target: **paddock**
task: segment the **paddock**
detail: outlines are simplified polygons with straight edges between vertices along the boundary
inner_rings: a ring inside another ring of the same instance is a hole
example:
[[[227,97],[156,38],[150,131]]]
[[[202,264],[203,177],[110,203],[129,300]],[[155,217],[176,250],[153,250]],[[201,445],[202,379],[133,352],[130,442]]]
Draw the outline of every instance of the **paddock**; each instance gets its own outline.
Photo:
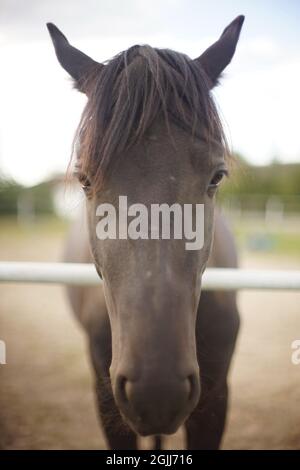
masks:
[[[62,241],[65,236],[66,228],[57,222],[34,225],[34,230],[27,227],[17,229],[14,223],[3,224],[0,234],[0,259],[5,260],[5,266],[1,263],[1,274],[9,262],[11,271],[5,270],[6,281],[0,282],[0,339],[6,343],[7,364],[0,366],[0,449],[103,449],[107,446],[98,425],[93,392],[93,378],[88,359],[86,339],[71,312],[66,299],[64,286],[56,279],[55,283],[33,283],[33,278],[43,265],[49,277],[49,263],[56,269],[56,261],[62,259]],[[298,290],[275,289],[273,283],[273,289],[239,288],[238,301],[241,317],[241,329],[229,379],[231,390],[229,415],[222,445],[223,449],[294,449],[300,447],[300,410],[298,405],[300,398],[300,365],[294,365],[291,360],[293,340],[300,339],[300,294]],[[290,283],[292,279],[296,280],[299,267],[299,256],[283,254],[248,253],[241,250],[239,280],[249,271],[258,283],[257,270],[262,274],[278,271],[288,273]],[[12,277],[12,270],[21,276],[20,265],[10,264],[12,260],[19,260],[31,281],[8,282],[8,277]],[[164,448],[182,448],[182,431],[166,440]],[[101,282],[92,269],[87,267],[96,283]],[[142,447],[149,447],[149,441],[143,440]],[[28,266],[28,259],[37,264]],[[67,268],[72,270],[73,276],[75,271],[73,265]],[[81,265],[79,276],[85,268]],[[59,262],[58,267],[64,269]]]

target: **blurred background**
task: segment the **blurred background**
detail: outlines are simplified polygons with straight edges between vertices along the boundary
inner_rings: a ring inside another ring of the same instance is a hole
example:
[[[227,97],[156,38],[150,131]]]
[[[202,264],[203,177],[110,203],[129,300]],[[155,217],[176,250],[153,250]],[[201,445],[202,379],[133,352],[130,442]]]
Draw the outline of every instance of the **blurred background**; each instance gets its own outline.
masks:
[[[170,48],[196,57],[219,36],[227,24],[239,14],[244,14],[246,18],[234,60],[226,70],[220,86],[214,92],[235,158],[230,177],[218,195],[220,207],[228,216],[236,237],[242,267],[287,269],[300,269],[300,141],[299,137],[300,77],[300,3],[296,0],[239,0],[210,1],[182,0],[148,1],[60,0],[0,0],[0,260],[60,261],[69,221],[75,217],[83,197],[75,184],[65,185],[64,177],[70,157],[73,136],[86,98],[73,89],[70,79],[58,65],[45,24],[53,21],[66,35],[71,43],[99,61],[105,60],[134,44],[148,43],[153,46]],[[0,448],[105,448],[105,442],[98,427],[84,336],[72,317],[61,286],[7,284],[0,286],[0,337],[7,345],[7,366],[0,365]],[[300,338],[300,294],[284,292],[241,292],[239,296],[242,327],[230,377],[232,395],[228,422],[223,448],[300,448],[300,367],[291,363],[291,342]],[[167,440],[167,446],[181,448],[181,433]]]

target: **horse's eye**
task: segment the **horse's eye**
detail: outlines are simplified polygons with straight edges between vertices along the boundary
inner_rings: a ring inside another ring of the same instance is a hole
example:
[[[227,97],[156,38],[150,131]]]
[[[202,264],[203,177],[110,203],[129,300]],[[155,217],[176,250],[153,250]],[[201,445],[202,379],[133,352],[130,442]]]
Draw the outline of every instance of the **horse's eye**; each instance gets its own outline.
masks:
[[[218,187],[220,183],[224,176],[225,175],[227,175],[227,171],[225,170],[218,170],[215,174],[211,180],[209,185],[209,189],[214,189]]]
[[[81,185],[83,190],[86,191],[90,189],[91,185],[91,184],[89,180],[86,180],[84,184]]]
[[[85,192],[89,190],[91,186],[91,183],[89,179],[86,175],[82,174],[77,174],[78,180],[82,188]]]

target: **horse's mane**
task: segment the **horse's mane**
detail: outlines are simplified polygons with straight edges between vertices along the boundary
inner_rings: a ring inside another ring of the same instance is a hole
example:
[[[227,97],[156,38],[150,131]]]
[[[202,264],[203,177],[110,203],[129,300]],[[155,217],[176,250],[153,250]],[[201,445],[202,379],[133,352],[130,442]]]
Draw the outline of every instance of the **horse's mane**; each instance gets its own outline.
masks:
[[[185,55],[166,49],[158,49],[145,45],[143,46],[134,46],[116,56],[105,64],[102,69],[89,78],[89,98],[76,133],[74,148],[78,148],[78,165],[83,175],[93,176],[94,187],[99,188],[110,168],[128,148],[140,140],[160,113],[163,116],[168,129],[171,120],[195,136],[200,135],[209,141],[212,139],[222,144],[226,153],[228,148],[220,119],[210,92],[209,80],[198,61],[193,61]]]

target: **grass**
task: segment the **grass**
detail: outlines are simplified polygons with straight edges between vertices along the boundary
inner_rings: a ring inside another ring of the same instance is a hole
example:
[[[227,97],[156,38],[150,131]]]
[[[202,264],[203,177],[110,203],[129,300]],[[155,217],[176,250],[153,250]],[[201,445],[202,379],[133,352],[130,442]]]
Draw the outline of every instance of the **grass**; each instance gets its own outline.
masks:
[[[234,219],[231,223],[239,249],[244,252],[253,252],[265,254],[288,255],[292,255],[300,258],[300,220],[290,220],[270,226],[266,225],[262,218],[250,218],[244,217],[241,219]],[[4,244],[14,240],[31,243],[34,239],[48,237],[61,238],[62,243],[70,222],[57,217],[41,216],[29,223],[19,223],[15,217],[4,217],[0,218],[0,242]]]
[[[0,239],[7,239],[7,237],[21,238],[25,237],[26,238],[30,237],[34,234],[39,235],[53,235],[57,236],[61,235],[63,236],[66,232],[69,222],[63,219],[56,217],[40,216],[34,220],[30,222],[25,223],[21,223],[14,217],[4,217],[0,218]]]
[[[287,255],[292,255],[300,258],[300,221],[291,220],[276,224],[268,225],[261,219],[246,219],[234,220],[232,223],[232,227],[240,250],[248,252],[254,252],[266,254]]]

